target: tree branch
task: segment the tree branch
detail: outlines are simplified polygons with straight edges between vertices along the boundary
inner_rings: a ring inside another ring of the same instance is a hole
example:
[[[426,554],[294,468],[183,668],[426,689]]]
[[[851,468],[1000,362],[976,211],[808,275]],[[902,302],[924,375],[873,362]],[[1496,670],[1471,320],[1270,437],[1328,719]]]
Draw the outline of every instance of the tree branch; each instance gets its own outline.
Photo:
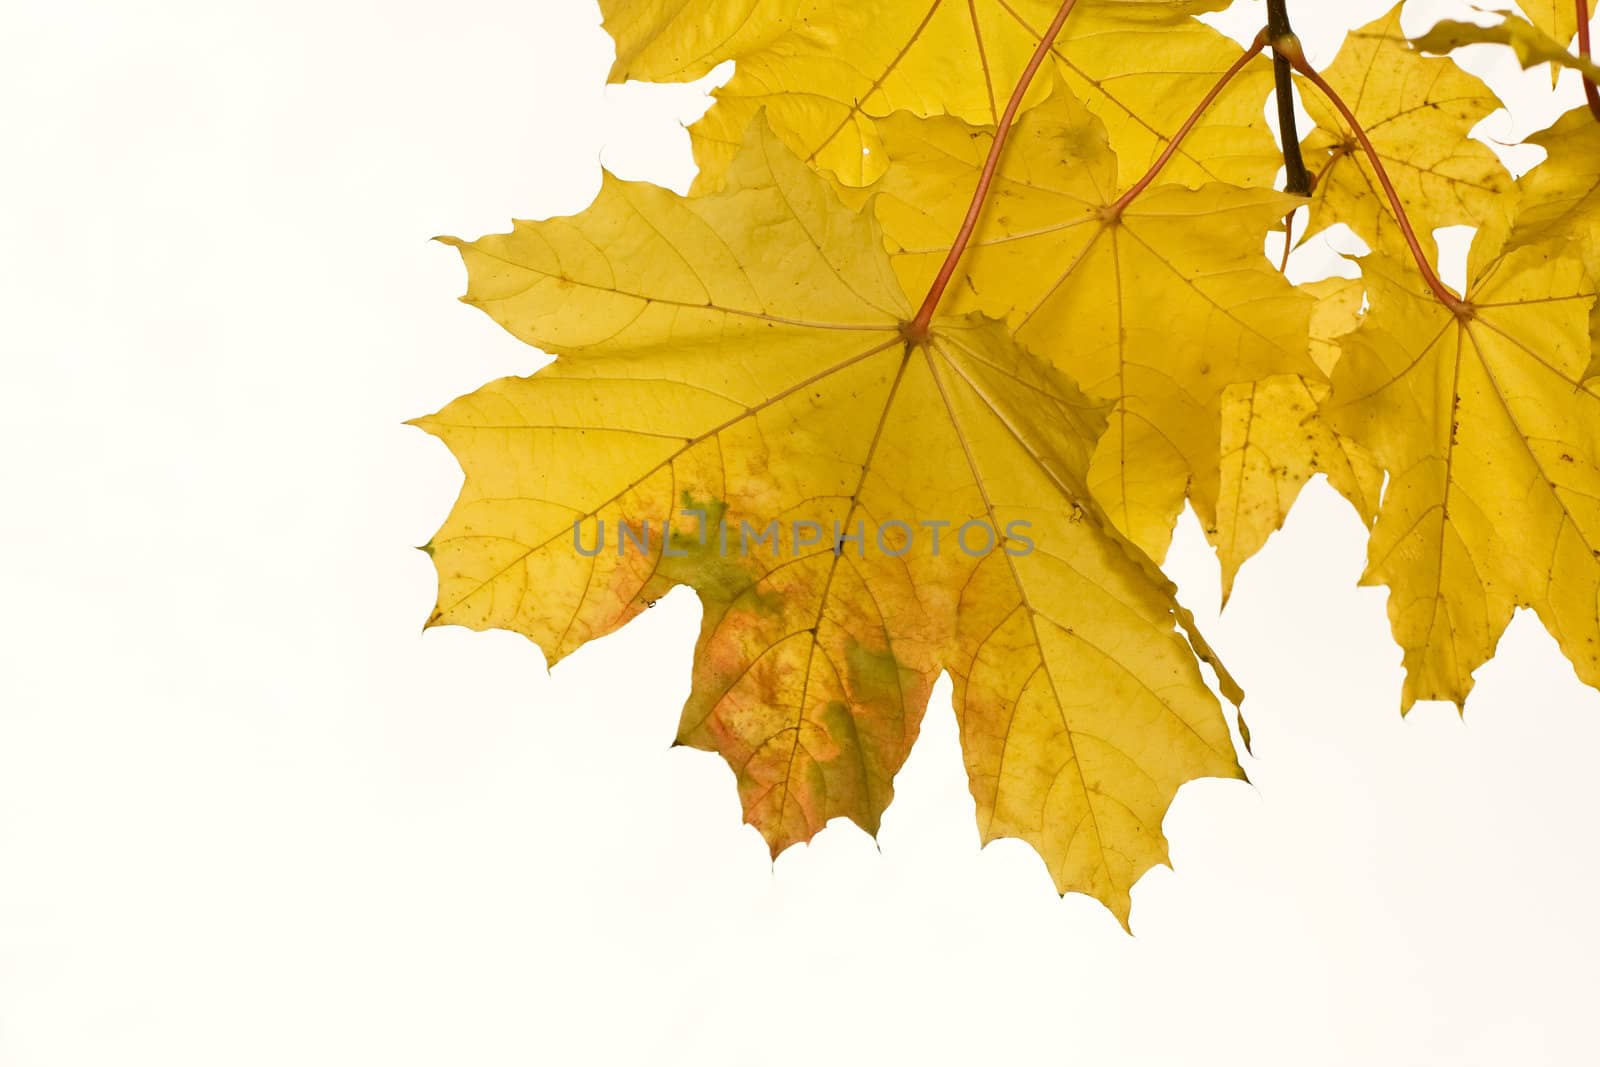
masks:
[[[1294,106],[1292,67],[1290,60],[1278,46],[1279,42],[1295,38],[1290,24],[1285,0],[1267,0],[1268,25],[1267,30],[1268,37],[1274,48],[1275,93],[1281,142],[1286,174],[1286,192],[1298,195],[1310,195],[1311,183],[1301,152]]]

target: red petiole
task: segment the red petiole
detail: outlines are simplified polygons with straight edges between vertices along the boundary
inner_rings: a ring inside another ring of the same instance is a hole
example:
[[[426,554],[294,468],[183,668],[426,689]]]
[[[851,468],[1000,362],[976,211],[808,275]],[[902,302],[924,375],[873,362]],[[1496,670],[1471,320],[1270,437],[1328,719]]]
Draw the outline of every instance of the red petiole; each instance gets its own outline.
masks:
[[[1203,98],[1174,136],[1165,149],[1145,174],[1114,203],[1107,208],[1108,216],[1114,218],[1120,215],[1127,206],[1150,185],[1176,152],[1183,141],[1205,112],[1236,75],[1266,46],[1266,33],[1264,29],[1251,45],[1219,79]]]
[[[1591,59],[1590,16],[1588,0],[1575,0],[1578,27],[1577,31],[1578,48],[1580,56],[1586,60]],[[1600,90],[1593,81],[1586,76],[1583,81],[1586,98],[1590,111],[1600,121]]]
[[[1015,116],[1034,77],[1078,0],[1064,0],[1054,19],[1043,35],[1022,74],[997,124],[996,132],[965,219],[945,260],[916,316],[903,330],[908,340],[919,342],[927,338],[932,318],[955,272],[956,267],[971,239],[992,183],[1001,153],[1006,142]]]

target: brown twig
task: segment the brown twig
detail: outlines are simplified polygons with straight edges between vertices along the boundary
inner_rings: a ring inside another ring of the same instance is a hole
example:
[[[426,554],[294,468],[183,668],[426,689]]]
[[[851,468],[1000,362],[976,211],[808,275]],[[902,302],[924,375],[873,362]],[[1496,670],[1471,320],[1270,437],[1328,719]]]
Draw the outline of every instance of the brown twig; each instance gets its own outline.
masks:
[[[1311,190],[1310,178],[1300,148],[1292,84],[1292,65],[1287,56],[1278,48],[1277,43],[1296,39],[1289,21],[1285,0],[1267,0],[1267,36],[1274,49],[1275,94],[1281,145],[1285,165],[1286,191],[1298,195],[1308,195]]]

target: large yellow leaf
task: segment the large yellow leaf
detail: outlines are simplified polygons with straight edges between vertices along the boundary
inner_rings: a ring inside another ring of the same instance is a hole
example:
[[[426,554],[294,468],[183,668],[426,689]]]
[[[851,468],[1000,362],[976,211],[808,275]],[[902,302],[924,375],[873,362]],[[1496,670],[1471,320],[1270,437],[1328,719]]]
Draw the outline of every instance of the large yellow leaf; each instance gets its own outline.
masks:
[[[978,124],[995,124],[1018,77],[1059,8],[1058,0],[746,0],[601,0],[607,26],[617,38],[618,58],[611,77],[675,80],[697,77],[724,59],[736,60],[734,77],[715,93],[717,104],[690,130],[701,171],[697,189],[717,188],[751,118],[762,109],[793,151],[851,185],[867,185],[883,171],[877,121],[900,108],[921,116],[951,115]],[[1142,166],[1160,152],[1196,101],[1241,53],[1236,44],[1187,15],[1226,6],[1216,0],[1081,0],[1054,48],[1057,68],[1069,84],[1109,126],[1113,145],[1131,166]],[[1261,113],[1271,74],[1266,62],[1258,60],[1213,107],[1172,166],[1171,180],[1195,183],[1210,180],[1269,185],[1279,163]],[[1042,100],[1047,82],[1039,81],[1025,102],[1029,106]]]
[[[698,591],[705,612],[678,741],[722,754],[734,769],[747,820],[759,828],[775,854],[841,816],[876,831],[939,670],[952,672],[965,757],[984,837],[1019,836],[1040,850],[1059,888],[1095,894],[1126,922],[1132,882],[1167,855],[1160,821],[1178,786],[1197,775],[1239,776],[1217,700],[1203,682],[1186,616],[1160,572],[1106,522],[1083,481],[1104,414],[1060,373],[1016,346],[1001,325],[978,316],[937,318],[926,341],[908,342],[901,325],[911,314],[872,219],[854,214],[764,126],[754,125],[721,193],[691,200],[609,177],[588,211],[459,245],[469,273],[467,301],[558,359],[531,377],[500,380],[418,422],[449,445],[467,474],[459,501],[428,548],[439,573],[440,599],[430,623],[513,629],[537,641],[553,660],[623,624],[674,584]]]
[[[988,204],[953,291],[954,305],[1009,319],[1020,341],[1064,370],[1095,396],[1115,405],[1089,471],[1093,490],[1119,527],[1154,558],[1163,557],[1186,494],[1214,534],[1217,520],[1222,395],[1228,386],[1285,373],[1318,376],[1306,352],[1309,297],[1290,286],[1261,252],[1266,232],[1303,200],[1272,191],[1211,184],[1193,190],[1169,184],[1152,187],[1118,215],[1108,210],[1142,173],[1120,166],[1108,148],[1102,124],[1058,84],[1048,101],[1022,118],[1009,142]],[[962,219],[992,137],[954,119],[920,120],[895,115],[881,125],[890,169],[871,190],[898,273],[909,292],[924,290],[944,259],[945,246]]]
[[[1488,227],[1502,234],[1508,223],[1510,178],[1490,148],[1467,135],[1479,121],[1502,105],[1487,86],[1448,59],[1425,57],[1411,48],[1401,32],[1398,4],[1390,13],[1351,33],[1324,77],[1355,112],[1394,183],[1426,251],[1433,253],[1433,229],[1460,224]],[[1315,89],[1302,83],[1302,98],[1317,127],[1302,142],[1305,159],[1315,178],[1306,237],[1343,222],[1374,249],[1399,258],[1408,253],[1370,162],[1342,117]]]
[[[1222,460],[1215,542],[1221,566],[1223,596],[1226,601],[1239,568],[1281,527],[1302,487],[1314,474],[1324,473],[1330,484],[1349,500],[1368,527],[1375,518],[1384,472],[1363,447],[1329,427],[1318,410],[1330,393],[1326,381],[1294,375],[1278,375],[1261,380],[1229,386],[1222,398]],[[1331,373],[1337,361],[1340,338],[1357,328],[1365,288],[1359,280],[1333,278],[1300,287],[1317,299],[1310,325],[1313,358],[1324,374]]]
[[[1470,310],[1458,316],[1435,300],[1413,271],[1396,277],[1397,266],[1369,257],[1363,261],[1372,305],[1365,323],[1343,343],[1329,416],[1336,427],[1369,448],[1391,475],[1370,543],[1366,582],[1390,586],[1390,622],[1405,653],[1404,707],[1422,698],[1463,702],[1472,686],[1472,672],[1489,658],[1515,607],[1534,607],[1586,683],[1600,684],[1600,399],[1595,380],[1583,381],[1590,355],[1587,322],[1595,291],[1579,261],[1535,245],[1471,267]]]

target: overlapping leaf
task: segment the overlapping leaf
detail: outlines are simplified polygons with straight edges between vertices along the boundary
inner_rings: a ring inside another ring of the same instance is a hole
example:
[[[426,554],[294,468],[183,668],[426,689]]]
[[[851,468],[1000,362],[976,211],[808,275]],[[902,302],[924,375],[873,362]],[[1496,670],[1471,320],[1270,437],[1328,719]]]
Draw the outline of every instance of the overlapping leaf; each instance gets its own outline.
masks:
[[[776,130],[799,156],[854,186],[868,184],[883,172],[878,122],[898,109],[923,117],[949,115],[977,124],[996,122],[1019,75],[1059,8],[1058,0],[746,0],[730,5],[722,0],[601,0],[607,26],[619,39],[612,79],[682,80],[699,76],[723,60],[736,60],[734,77],[716,92],[716,105],[690,130],[701,171],[697,189],[716,188],[753,114],[764,109]],[[1068,84],[1107,123],[1114,146],[1131,166],[1141,166],[1160,152],[1199,98],[1240,53],[1239,47],[1187,15],[1226,6],[1216,0],[1081,0],[1054,48],[1054,64]],[[1279,163],[1260,110],[1271,72],[1259,61],[1213,109],[1174,164],[1171,179],[1193,183],[1218,179],[1269,185]],[[1040,81],[1025,102],[1029,107],[1043,98],[1048,82]],[[1142,54],[1138,65],[1123,61],[1132,49]]]
[[[965,759],[984,837],[1021,836],[1040,850],[1059,888],[1093,893],[1126,921],[1132,882],[1166,855],[1160,820],[1177,787],[1194,776],[1239,774],[1216,700],[1204,683],[1169,582],[1107,523],[1084,482],[1104,414],[1055,369],[1018,347],[1001,324],[973,316],[939,318],[925,343],[901,335],[910,311],[872,220],[853,213],[763,125],[756,124],[721,193],[693,199],[609,178],[588,211],[459,245],[469,273],[468,302],[559,359],[531,377],[499,380],[418,423],[447,442],[467,474],[460,500],[429,547],[441,582],[433,623],[514,629],[537,641],[553,660],[623,624],[673,584],[696,588],[705,612],[679,741],[723,754],[735,771],[745,813],[777,853],[841,816],[875,831],[940,669],[952,672]]]
[[[1010,320],[1020,341],[1058,365],[1094,395],[1115,405],[1089,471],[1093,490],[1120,528],[1156,559],[1162,557],[1187,494],[1207,527],[1216,532],[1222,396],[1229,386],[1278,374],[1318,375],[1306,352],[1310,298],[1290,286],[1260,251],[1267,230],[1302,201],[1277,192],[1212,184],[1193,190],[1169,184],[1147,189],[1123,209],[1113,207],[1141,173],[1123,174],[1098,121],[1060,85],[1048,101],[1018,122],[951,304]],[[897,116],[882,124],[889,171],[871,190],[898,273],[910,291],[924,290],[942,262],[949,234],[957,229],[992,137],[953,119],[919,121]]]
[[[1223,594],[1226,600],[1240,567],[1281,527],[1303,485],[1319,472],[1353,505],[1364,523],[1370,526],[1375,517],[1384,473],[1364,447],[1331,429],[1319,410],[1330,394],[1326,381],[1294,375],[1278,375],[1228,387],[1222,398],[1222,458],[1215,542],[1221,566]],[[1361,281],[1334,278],[1301,287],[1317,300],[1310,322],[1311,352],[1320,372],[1331,374],[1338,360],[1340,339],[1358,327],[1365,289]]]
[[[1517,4],[1527,15],[1534,26],[1564,45],[1571,42],[1576,35],[1578,23],[1575,4],[1570,0],[1517,0]]]
[[[1488,26],[1454,20],[1442,20],[1422,35],[1411,40],[1414,48],[1432,54],[1447,54],[1459,48],[1475,44],[1500,44],[1511,48],[1525,70],[1544,63],[1550,63],[1556,77],[1562,68],[1572,68],[1591,78],[1600,80],[1600,66],[1569,51],[1567,46],[1528,21],[1511,13],[1501,12],[1502,21]]]
[[[1575,4],[1570,0],[1518,0],[1518,5],[1528,16],[1533,25],[1539,30],[1563,45],[1571,42],[1576,34],[1578,23]],[[1559,70],[1552,67],[1552,82],[1559,74]]]
[[[1475,225],[1503,233],[1508,223],[1510,178],[1490,148],[1467,135],[1483,118],[1502,105],[1486,85],[1448,60],[1423,56],[1411,48],[1400,29],[1400,5],[1386,15],[1351,33],[1323,77],[1345,100],[1370,137],[1405,206],[1424,249],[1433,250],[1432,230],[1449,225]],[[1302,95],[1317,128],[1303,140],[1304,157],[1315,178],[1306,237],[1343,222],[1374,249],[1399,258],[1406,255],[1401,233],[1372,167],[1352,130],[1333,106],[1307,85]]]
[[[1511,238],[1512,246],[1552,243],[1567,245],[1584,260],[1593,276],[1600,277],[1600,154],[1600,125],[1584,106],[1565,113],[1551,128],[1531,136],[1527,142],[1543,147],[1549,156],[1519,181],[1519,201],[1516,225]]]

